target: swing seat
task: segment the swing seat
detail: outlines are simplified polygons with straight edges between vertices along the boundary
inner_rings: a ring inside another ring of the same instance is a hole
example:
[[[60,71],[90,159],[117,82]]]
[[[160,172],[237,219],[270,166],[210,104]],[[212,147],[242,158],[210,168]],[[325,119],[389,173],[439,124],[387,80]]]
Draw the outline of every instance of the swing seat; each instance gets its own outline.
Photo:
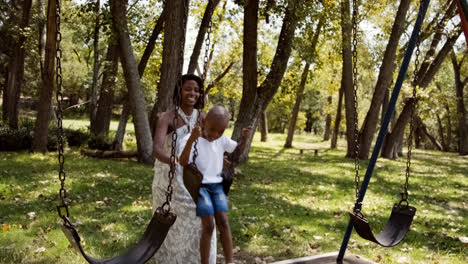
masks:
[[[417,208],[408,205],[406,204],[396,203],[393,207],[391,215],[382,232],[376,236],[374,236],[368,221],[361,212],[353,212],[349,213],[351,218],[352,223],[358,235],[365,239],[373,242],[385,247],[392,247],[400,243],[405,237],[408,232]]]
[[[156,252],[162,244],[170,228],[175,221],[177,216],[170,212],[166,213],[156,211],[153,216],[141,240],[132,248],[127,252],[119,256],[107,259],[99,259],[88,256],[85,252],[80,243],[81,240],[74,226],[66,223],[62,225],[62,230],[74,248],[81,253],[84,258],[91,264],[126,264],[133,263],[142,264],[149,260]]]

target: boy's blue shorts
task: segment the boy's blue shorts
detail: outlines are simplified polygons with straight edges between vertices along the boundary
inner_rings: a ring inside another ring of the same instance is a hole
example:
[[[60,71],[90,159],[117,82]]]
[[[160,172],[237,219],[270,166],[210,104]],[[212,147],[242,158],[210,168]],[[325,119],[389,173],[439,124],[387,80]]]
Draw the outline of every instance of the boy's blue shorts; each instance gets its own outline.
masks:
[[[222,183],[215,183],[213,184],[202,184],[199,194],[200,194],[197,200],[196,215],[199,216],[205,216],[214,215],[215,212],[227,212],[228,210],[227,197],[224,192]]]

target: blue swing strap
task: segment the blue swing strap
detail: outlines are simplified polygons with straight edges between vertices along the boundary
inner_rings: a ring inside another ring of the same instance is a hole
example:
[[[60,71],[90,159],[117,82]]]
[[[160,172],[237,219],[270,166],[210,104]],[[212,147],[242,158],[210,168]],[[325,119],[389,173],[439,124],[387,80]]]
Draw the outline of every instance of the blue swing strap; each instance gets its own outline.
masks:
[[[351,214],[352,215],[347,228],[337,259],[338,262],[343,260],[346,249],[353,229],[353,223],[357,223],[354,227],[359,228],[362,234],[370,232],[369,238],[373,237],[376,239],[368,239],[381,245],[388,246],[396,245],[397,239],[381,240],[383,236],[387,236],[402,237],[394,232],[401,233],[397,228],[392,228],[392,234],[386,233],[389,229],[377,236],[373,235],[367,221],[360,211],[360,206],[363,200],[379,154],[399,95],[411,58],[413,52],[417,43],[419,34],[430,0],[422,0],[419,11],[400,70],[383,120],[381,126],[364,179],[361,186],[358,197],[356,200],[355,208]],[[401,202],[394,209],[387,225],[391,224],[402,229],[406,231],[399,242],[403,239],[409,229],[411,223],[416,209],[408,205],[406,199],[406,205]],[[412,214],[413,216],[405,217],[406,213]],[[401,226],[400,223],[406,223]],[[388,241],[394,241],[389,244]],[[407,211],[403,208],[406,207]],[[404,227],[408,225],[408,228]]]

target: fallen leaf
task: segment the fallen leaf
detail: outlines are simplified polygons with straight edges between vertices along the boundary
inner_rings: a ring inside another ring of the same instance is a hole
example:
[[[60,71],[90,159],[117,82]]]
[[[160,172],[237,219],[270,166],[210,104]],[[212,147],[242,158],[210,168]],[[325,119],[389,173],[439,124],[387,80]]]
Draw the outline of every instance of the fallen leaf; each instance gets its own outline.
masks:
[[[37,251],[34,252],[40,252],[38,253],[43,252],[46,250],[44,247],[43,247],[41,247],[35,250]]]
[[[468,244],[468,237],[459,237],[459,239],[462,243],[467,244]]]

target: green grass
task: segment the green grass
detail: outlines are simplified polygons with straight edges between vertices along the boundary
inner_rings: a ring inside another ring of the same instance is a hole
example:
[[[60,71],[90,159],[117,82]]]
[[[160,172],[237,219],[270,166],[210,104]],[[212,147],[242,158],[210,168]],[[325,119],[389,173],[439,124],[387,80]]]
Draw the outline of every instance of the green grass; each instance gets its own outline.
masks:
[[[354,160],[344,158],[346,142],[340,141],[338,150],[328,150],[329,142],[323,142],[316,136],[296,135],[293,149],[283,149],[285,135],[270,134],[268,143],[260,143],[256,135],[248,163],[240,166],[241,172],[236,179],[230,193],[230,220],[235,247],[240,247],[235,256],[246,263],[252,263],[255,257],[278,260],[338,251],[348,222],[347,212],[352,208],[354,200]],[[461,157],[456,154],[431,151],[415,150],[410,181],[410,203],[418,210],[407,239],[401,244],[392,248],[381,248],[360,238],[353,232],[347,252],[369,258],[380,263],[468,263],[467,247],[458,239],[468,235],[468,179],[468,157]],[[100,160],[80,156],[78,149],[68,149],[66,154],[67,188],[72,201],[71,210],[72,222],[79,222],[78,226],[88,254],[103,257],[114,256],[136,242],[151,216],[151,185],[153,174],[152,167],[139,164],[132,160]],[[8,230],[0,231],[0,263],[84,263],[83,259],[69,248],[67,240],[59,228],[59,219],[55,207],[59,202],[58,195],[59,185],[56,153],[39,154],[0,152],[0,227],[9,226]],[[364,202],[363,210],[377,231],[384,225],[390,213],[393,203],[399,201],[399,193],[403,185],[406,160],[402,158],[395,161],[379,159]],[[299,154],[299,148],[321,148],[318,157],[311,151]],[[367,162],[363,161],[361,176],[365,173]],[[72,121],[73,126],[81,121]]]

